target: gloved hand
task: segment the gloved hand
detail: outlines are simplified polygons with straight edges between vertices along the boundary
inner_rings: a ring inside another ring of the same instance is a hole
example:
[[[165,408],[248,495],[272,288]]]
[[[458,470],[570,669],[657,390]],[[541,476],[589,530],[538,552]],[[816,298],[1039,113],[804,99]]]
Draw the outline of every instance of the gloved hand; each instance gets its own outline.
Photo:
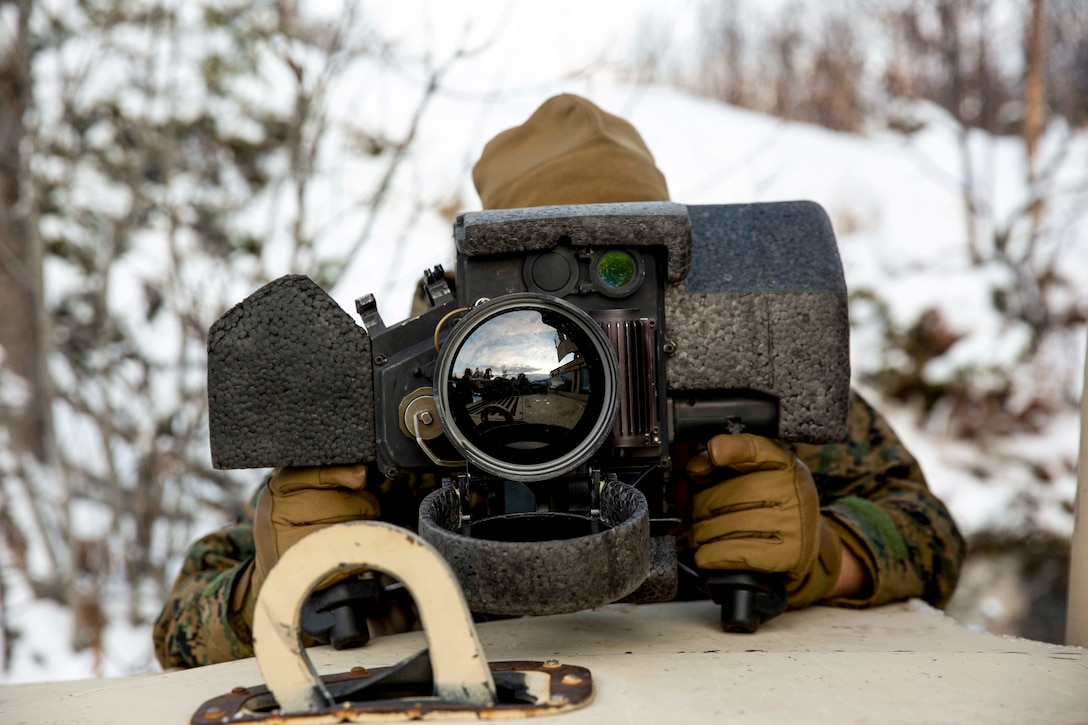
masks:
[[[786,574],[789,607],[796,608],[819,601],[831,590],[839,575],[842,553],[841,538],[833,521],[821,515],[818,494],[809,469],[796,456],[770,439],[749,434],[715,436],[708,442],[706,451],[692,458],[687,465],[688,478],[697,490],[692,499],[693,524],[691,530],[696,565],[704,569],[729,569]]]
[[[366,491],[367,469],[366,465],[327,467],[288,467],[275,469],[264,488],[259,493],[254,517],[253,534],[256,554],[247,582],[240,582],[234,596],[235,605],[250,624],[256,598],[269,572],[285,551],[308,534],[337,523],[378,518],[380,511],[378,499],[372,492]],[[352,574],[344,573],[330,578],[323,586],[334,583]]]

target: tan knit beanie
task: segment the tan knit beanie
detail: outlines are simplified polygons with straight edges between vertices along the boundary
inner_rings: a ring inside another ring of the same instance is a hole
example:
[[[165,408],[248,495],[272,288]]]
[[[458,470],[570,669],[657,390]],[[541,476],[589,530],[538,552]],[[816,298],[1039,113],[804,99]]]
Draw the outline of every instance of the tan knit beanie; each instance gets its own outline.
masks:
[[[644,201],[667,201],[669,197],[665,179],[636,129],[627,121],[605,112],[586,99],[569,93],[550,98],[522,125],[502,132],[488,143],[473,170],[473,179],[484,209],[498,209],[556,205]]]

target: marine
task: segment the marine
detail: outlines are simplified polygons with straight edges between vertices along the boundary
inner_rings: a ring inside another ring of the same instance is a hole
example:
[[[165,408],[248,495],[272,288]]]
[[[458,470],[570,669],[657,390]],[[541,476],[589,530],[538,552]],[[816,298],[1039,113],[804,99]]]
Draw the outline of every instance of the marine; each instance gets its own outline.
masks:
[[[917,596],[940,608],[948,601],[956,585],[965,552],[964,540],[945,505],[929,490],[920,467],[884,418],[855,391],[851,394],[848,435],[844,441],[825,445],[792,444],[747,434],[713,436],[705,445],[673,447],[670,500],[684,522],[675,532],[679,556],[703,569],[739,569],[786,574],[789,609],[818,604],[863,608]],[[260,486],[238,521],[197,541],[189,551],[153,631],[156,656],[163,667],[191,667],[252,656],[252,609],[266,575],[284,551],[311,531],[349,520],[380,519],[415,530],[419,502],[440,483],[437,473],[384,479],[372,465],[275,469]],[[502,132],[487,144],[473,171],[474,182],[485,210],[562,204],[668,200],[667,182],[635,127],[578,96],[566,94],[550,98],[522,125]],[[413,607],[391,604],[387,612],[368,621],[372,637],[416,627]]]

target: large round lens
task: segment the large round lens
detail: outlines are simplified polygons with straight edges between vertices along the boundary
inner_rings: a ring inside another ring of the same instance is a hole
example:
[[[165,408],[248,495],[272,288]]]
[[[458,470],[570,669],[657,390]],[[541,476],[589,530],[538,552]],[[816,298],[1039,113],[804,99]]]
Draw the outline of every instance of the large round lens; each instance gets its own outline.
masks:
[[[600,328],[585,312],[560,299],[533,294],[518,294],[495,299],[468,313],[446,341],[436,367],[436,397],[438,413],[449,439],[469,461],[491,474],[512,480],[535,481],[559,475],[583,463],[597,450],[610,431],[616,412],[618,368],[613,350]]]

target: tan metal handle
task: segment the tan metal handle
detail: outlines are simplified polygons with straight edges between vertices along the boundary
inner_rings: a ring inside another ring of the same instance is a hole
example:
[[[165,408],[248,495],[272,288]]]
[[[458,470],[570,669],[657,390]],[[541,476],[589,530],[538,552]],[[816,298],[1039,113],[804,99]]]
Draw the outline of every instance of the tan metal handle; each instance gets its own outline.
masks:
[[[384,522],[360,521],[336,525],[311,534],[290,548],[269,573],[256,604],[253,628],[255,654],[261,675],[284,713],[316,711],[333,705],[332,698],[317,674],[301,642],[300,619],[303,605],[311,591],[330,574],[356,569],[379,570],[399,579],[415,600],[429,648],[437,697],[446,701],[485,707],[496,703],[495,684],[455,574],[437,550],[413,532]]]

